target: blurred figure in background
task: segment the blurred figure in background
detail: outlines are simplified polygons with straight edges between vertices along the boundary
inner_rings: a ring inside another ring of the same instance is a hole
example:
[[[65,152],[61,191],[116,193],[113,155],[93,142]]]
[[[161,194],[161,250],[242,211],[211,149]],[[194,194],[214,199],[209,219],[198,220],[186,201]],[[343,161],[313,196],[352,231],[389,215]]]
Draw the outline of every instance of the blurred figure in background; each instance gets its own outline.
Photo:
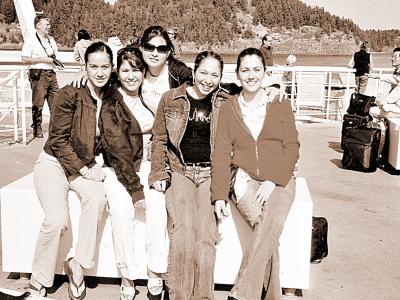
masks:
[[[284,71],[282,78],[282,80],[285,85],[285,92],[288,98],[290,99],[294,99],[296,94],[296,86],[293,90],[292,88],[293,86],[293,82],[295,82],[295,77],[293,77],[293,71],[289,70],[291,71]],[[293,54],[289,54],[286,60],[286,66],[289,67],[294,67],[297,60],[296,56]]]
[[[74,57],[75,61],[79,62],[81,67],[81,70],[85,70],[85,59],[84,61],[85,52],[88,46],[92,43],[90,35],[85,29],[80,29],[76,35],[77,42],[75,43],[74,50]]]
[[[112,50],[114,59],[113,60],[113,65],[115,69],[117,65],[117,57],[118,51],[124,47],[124,46],[119,38],[120,37],[114,36],[110,37],[109,37],[106,43],[111,49]]]
[[[180,59],[181,57],[181,49],[179,44],[177,40],[177,29],[178,28],[174,27],[167,30],[168,35],[174,47],[173,54],[173,55],[176,59]]]
[[[371,53],[369,53],[370,49],[370,45],[368,41],[364,41],[361,45],[359,51],[354,53],[348,65],[348,67],[356,69],[355,76],[355,93],[365,94],[368,82],[368,75],[373,66]]]
[[[265,34],[262,39],[262,44],[260,48],[260,50],[264,58],[266,67],[267,66],[273,66],[274,64],[273,59],[272,46],[272,42],[273,38],[270,35],[266,34]]]

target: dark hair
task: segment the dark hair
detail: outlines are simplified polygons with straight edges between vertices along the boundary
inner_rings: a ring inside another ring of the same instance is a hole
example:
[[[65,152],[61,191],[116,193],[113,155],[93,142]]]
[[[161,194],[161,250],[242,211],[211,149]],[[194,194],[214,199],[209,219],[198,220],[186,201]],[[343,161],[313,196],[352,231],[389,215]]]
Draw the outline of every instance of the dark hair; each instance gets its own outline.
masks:
[[[222,74],[224,62],[220,55],[213,51],[203,51],[199,53],[198,53],[195,59],[194,64],[194,73],[198,69],[202,61],[209,57],[215,59],[220,63],[221,73]]]
[[[363,41],[360,47],[360,48],[366,50],[369,46],[370,48],[370,43],[368,41],[364,41],[364,43]]]
[[[263,42],[267,40],[268,40],[268,34],[265,34],[262,38],[262,40]]]
[[[166,42],[166,44],[171,51],[170,52],[170,56],[173,55],[174,49],[174,47],[172,41],[171,41],[167,32],[162,26],[157,25],[155,26],[151,26],[146,29],[145,30],[140,40],[140,45],[142,46],[146,43],[150,41],[153,37],[159,36],[163,38]]]
[[[89,33],[84,29],[80,29],[77,34],[78,40],[78,41],[83,39],[86,40],[90,40],[91,38]]]
[[[88,56],[93,53],[98,52],[104,52],[108,54],[109,55],[111,64],[113,63],[113,54],[111,48],[103,42],[99,41],[100,42],[95,42],[88,46],[85,52],[84,59],[87,65],[88,60]]]
[[[261,60],[264,68],[264,70],[266,66],[264,57],[259,49],[250,47],[251,48],[247,48],[240,52],[240,53],[238,56],[236,66],[236,73],[238,73],[241,63],[242,58],[246,56],[255,55],[259,57],[260,57]]]
[[[117,56],[117,70],[119,71],[120,68],[124,60],[125,61],[126,60],[133,69],[137,69],[144,73],[146,70],[146,65],[143,59],[142,53],[141,52],[138,48],[132,47],[126,47],[119,50]]]
[[[400,52],[400,47],[396,47],[395,49],[394,47],[393,53],[396,52]]]
[[[35,19],[34,20],[34,25],[35,29],[37,25],[42,19],[46,19],[49,20],[49,17],[45,16],[47,15],[39,14],[41,15],[36,15]]]

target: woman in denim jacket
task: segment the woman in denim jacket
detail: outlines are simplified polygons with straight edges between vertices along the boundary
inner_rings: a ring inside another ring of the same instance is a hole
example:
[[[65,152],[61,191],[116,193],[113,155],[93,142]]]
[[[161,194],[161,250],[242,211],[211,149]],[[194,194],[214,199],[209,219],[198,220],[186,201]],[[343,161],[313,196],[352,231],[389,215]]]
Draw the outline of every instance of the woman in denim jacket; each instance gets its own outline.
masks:
[[[213,299],[213,273],[215,261],[216,221],[210,201],[211,164],[210,159],[216,122],[221,105],[229,99],[229,91],[220,86],[223,66],[223,62],[219,55],[210,51],[204,51],[197,55],[194,65],[194,85],[185,84],[164,94],[159,104],[153,128],[152,163],[149,182],[157,191],[165,191],[166,202],[169,220],[168,227],[170,241],[167,283],[170,298],[174,300],[201,299]]]
[[[229,299],[250,300],[261,298],[263,287],[267,291],[264,299],[273,300],[281,299],[281,291],[279,281],[278,241],[294,198],[295,184],[293,174],[299,155],[299,142],[290,100],[282,100],[280,96],[272,96],[260,87],[265,75],[265,63],[261,51],[252,47],[242,51],[238,56],[236,72],[243,88],[241,93],[221,108],[212,159],[211,199],[215,204],[215,211],[218,218],[224,218],[229,214],[225,203],[231,198],[244,218],[251,226],[249,243],[245,246],[241,266]],[[230,197],[232,169],[237,170],[233,186],[234,198]]]
[[[147,69],[141,89],[142,98],[147,107],[155,114],[162,95],[162,94],[187,82],[192,82],[192,70],[184,63],[178,60],[173,57],[174,47],[166,30],[160,26],[150,26],[144,32],[140,40],[140,46]],[[167,213],[164,198],[157,197],[146,201],[146,245],[148,261],[148,290],[153,295],[158,295],[162,292],[163,284],[161,278],[161,274],[167,272],[168,260],[168,235],[166,234],[167,222]]]
[[[34,184],[40,202],[43,208],[45,217],[38,238],[32,265],[32,275],[30,281],[30,293],[36,295],[45,296],[47,287],[52,287],[57,260],[60,237],[68,228],[69,217],[68,208],[68,193],[70,189],[76,192],[81,202],[81,212],[78,233],[78,240],[75,250],[75,256],[64,263],[64,269],[69,278],[69,286],[68,290],[70,299],[84,299],[86,292],[84,281],[83,268],[92,268],[95,264],[96,240],[99,220],[104,209],[105,201],[104,179],[105,175],[102,169],[101,145],[99,141],[98,118],[103,96],[108,86],[112,68],[112,53],[110,48],[100,41],[90,45],[85,52],[85,59],[88,78],[88,84],[83,88],[77,88],[70,86],[64,87],[56,94],[49,127],[49,137],[34,167]]]

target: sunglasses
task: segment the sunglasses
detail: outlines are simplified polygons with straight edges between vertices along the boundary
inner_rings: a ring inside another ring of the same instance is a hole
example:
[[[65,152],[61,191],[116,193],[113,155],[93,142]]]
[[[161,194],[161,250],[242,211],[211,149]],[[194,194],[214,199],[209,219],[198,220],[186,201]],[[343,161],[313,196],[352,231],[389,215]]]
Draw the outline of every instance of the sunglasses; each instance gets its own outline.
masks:
[[[163,54],[167,53],[170,50],[168,46],[166,45],[164,45],[156,46],[149,43],[144,43],[143,46],[143,50],[147,52],[152,52],[156,49],[158,53]]]

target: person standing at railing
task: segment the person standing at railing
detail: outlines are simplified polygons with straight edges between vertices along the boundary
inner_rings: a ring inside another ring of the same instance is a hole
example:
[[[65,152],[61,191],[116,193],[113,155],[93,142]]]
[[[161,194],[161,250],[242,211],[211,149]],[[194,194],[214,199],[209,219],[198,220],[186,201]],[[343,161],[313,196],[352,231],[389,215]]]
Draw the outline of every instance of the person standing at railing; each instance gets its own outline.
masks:
[[[81,70],[85,70],[85,63],[84,58],[85,52],[87,48],[92,42],[90,35],[85,29],[80,29],[76,35],[77,42],[75,43],[74,48],[74,60],[80,63],[81,69]]]
[[[266,34],[265,34],[262,39],[262,44],[260,48],[260,50],[264,58],[265,64],[267,66],[272,66],[274,65],[272,49],[272,42],[273,38],[270,35]]]
[[[64,67],[58,58],[58,47],[53,37],[49,35],[51,26],[50,23],[50,19],[42,15],[40,15],[35,17],[34,24],[37,32],[24,42],[21,55],[22,63],[26,64],[30,64],[29,79],[31,84],[32,94],[32,125],[34,137],[43,138],[42,123],[42,111],[46,98],[51,113],[52,109],[53,99],[55,94],[59,88],[56,76],[54,70],[56,67],[60,68]]]
[[[370,45],[368,41],[364,41],[361,45],[359,51],[354,53],[348,65],[349,68],[356,68],[355,77],[355,86],[356,84],[355,91],[356,93],[365,94],[368,82],[368,75],[370,71],[373,67],[373,63],[371,54],[369,53],[370,49]]]
[[[390,84],[391,88],[388,95],[383,96],[378,94],[377,101],[378,105],[370,108],[369,112],[372,117],[377,118],[381,118],[400,117],[400,47],[398,47],[393,50],[392,57],[392,65],[395,69],[393,75],[387,75],[379,79]],[[377,78],[374,76],[370,76],[370,78]]]

